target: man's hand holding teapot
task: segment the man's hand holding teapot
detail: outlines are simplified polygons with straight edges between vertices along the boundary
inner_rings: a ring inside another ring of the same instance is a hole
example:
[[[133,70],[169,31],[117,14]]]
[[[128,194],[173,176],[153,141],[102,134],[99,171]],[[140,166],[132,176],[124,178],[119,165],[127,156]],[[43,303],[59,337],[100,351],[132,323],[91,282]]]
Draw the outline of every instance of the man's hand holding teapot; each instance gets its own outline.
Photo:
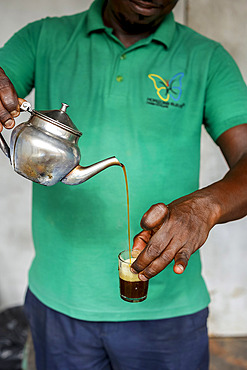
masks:
[[[3,127],[10,129],[14,127],[15,123],[14,118],[20,115],[20,106],[24,100],[22,99],[18,99],[18,97],[14,87],[2,68],[0,66],[0,133],[3,129]]]

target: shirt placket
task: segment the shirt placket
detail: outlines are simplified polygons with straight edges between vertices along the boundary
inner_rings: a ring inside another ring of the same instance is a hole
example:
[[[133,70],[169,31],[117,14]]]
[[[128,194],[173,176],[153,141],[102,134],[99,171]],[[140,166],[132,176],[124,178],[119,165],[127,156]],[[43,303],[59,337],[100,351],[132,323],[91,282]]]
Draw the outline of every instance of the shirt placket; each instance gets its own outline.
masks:
[[[130,73],[130,68],[128,58],[129,60],[129,55],[127,51],[123,49],[123,50],[119,51],[117,55],[115,57],[115,65],[113,69],[113,73],[111,78],[110,91],[110,96],[118,97],[119,98],[123,98],[127,95],[128,91],[128,81]]]

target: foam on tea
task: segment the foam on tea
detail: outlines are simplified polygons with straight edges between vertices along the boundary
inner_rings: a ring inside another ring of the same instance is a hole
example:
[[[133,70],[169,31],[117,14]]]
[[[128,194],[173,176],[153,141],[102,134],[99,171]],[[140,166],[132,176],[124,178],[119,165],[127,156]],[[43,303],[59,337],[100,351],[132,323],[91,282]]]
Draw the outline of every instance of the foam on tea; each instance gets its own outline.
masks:
[[[120,279],[131,282],[135,282],[140,281],[138,274],[135,274],[131,272],[130,267],[131,264],[132,263],[137,259],[132,257],[131,260],[131,262],[130,264],[130,259],[127,259],[123,262],[119,262],[121,263],[121,267],[119,270],[119,275]]]

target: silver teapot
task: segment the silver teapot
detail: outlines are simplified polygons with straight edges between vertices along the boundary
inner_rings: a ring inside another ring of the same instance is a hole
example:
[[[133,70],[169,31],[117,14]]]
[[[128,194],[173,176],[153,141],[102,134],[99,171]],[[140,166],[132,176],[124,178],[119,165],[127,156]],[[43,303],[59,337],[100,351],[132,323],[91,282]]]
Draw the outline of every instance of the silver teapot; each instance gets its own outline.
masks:
[[[43,185],[50,186],[55,184],[60,181],[65,184],[74,185],[80,184],[105,169],[113,165],[117,165],[121,166],[120,162],[114,157],[103,160],[90,166],[85,167],[79,166],[80,158],[80,151],[77,144],[79,139],[82,134],[73,123],[66,112],[68,105],[63,103],[60,110],[37,111],[33,110],[29,102],[25,101],[20,106],[21,111],[28,111],[31,115],[30,119],[14,128],[12,132],[9,147],[0,133],[0,147],[6,156],[9,157],[13,168],[17,173],[30,180]]]

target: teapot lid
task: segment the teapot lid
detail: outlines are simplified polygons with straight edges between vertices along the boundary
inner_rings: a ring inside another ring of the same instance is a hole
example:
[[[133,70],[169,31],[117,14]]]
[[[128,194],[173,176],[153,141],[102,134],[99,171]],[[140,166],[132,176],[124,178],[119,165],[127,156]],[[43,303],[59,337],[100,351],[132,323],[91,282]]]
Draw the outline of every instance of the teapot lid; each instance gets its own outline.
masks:
[[[70,106],[62,102],[62,107],[58,110],[37,111],[33,110],[32,112],[36,115],[43,119],[48,121],[58,126],[59,127],[64,129],[78,136],[81,136],[82,134],[77,128],[70,118],[66,112],[66,109]]]

